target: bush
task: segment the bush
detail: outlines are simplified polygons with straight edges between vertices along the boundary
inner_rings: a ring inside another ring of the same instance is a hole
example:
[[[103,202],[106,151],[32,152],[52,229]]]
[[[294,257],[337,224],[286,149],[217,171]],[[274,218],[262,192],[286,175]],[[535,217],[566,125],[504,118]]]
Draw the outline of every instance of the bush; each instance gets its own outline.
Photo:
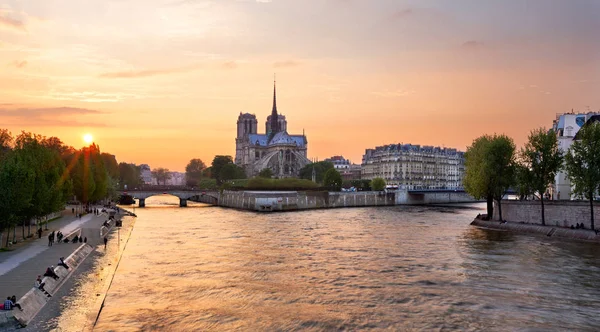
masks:
[[[278,179],[270,179],[257,177],[250,179],[247,183],[246,188],[252,190],[301,190],[312,189],[319,188],[317,184],[309,180],[292,178]]]
[[[200,189],[205,189],[216,190],[217,188],[217,183],[216,179],[202,179],[198,184],[198,186],[196,186]]]
[[[380,178],[374,178],[371,182],[371,186],[372,190],[377,191],[381,191],[385,189],[386,185],[386,183],[384,179]]]

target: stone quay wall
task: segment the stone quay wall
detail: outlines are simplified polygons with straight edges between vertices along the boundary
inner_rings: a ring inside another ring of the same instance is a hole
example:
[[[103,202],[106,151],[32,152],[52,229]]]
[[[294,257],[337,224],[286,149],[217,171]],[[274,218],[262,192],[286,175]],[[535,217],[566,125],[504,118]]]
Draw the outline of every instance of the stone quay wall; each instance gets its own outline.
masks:
[[[600,235],[589,229],[574,229],[550,226],[544,226],[537,224],[530,224],[510,222],[502,223],[504,222],[484,220],[477,218],[471,223],[471,225],[482,228],[495,230],[508,231],[521,234],[525,233],[543,235],[550,237],[588,241],[600,243]]]
[[[544,201],[546,225],[558,227],[569,227],[578,223],[583,223],[587,229],[591,229],[590,214],[590,208],[589,201],[580,201],[556,200],[554,201]],[[539,200],[529,201],[524,201],[502,200],[502,209],[503,219],[512,222],[519,222],[533,224],[541,224],[541,204]],[[594,218],[597,229],[600,225],[600,204],[594,202]],[[499,213],[496,201],[494,204],[494,219],[499,220]]]
[[[414,194],[403,190],[397,191],[329,192],[293,191],[223,191],[219,196],[218,205],[225,207],[264,212],[273,211],[287,211],[326,208],[406,205],[437,204],[473,202],[476,201],[467,194],[459,192],[439,193],[426,193]]]
[[[395,205],[395,194],[382,192],[298,192],[294,191],[280,192],[244,191],[224,191],[221,195],[219,202],[220,206],[249,210],[269,212],[267,211],[288,211],[310,209],[347,207],[376,206],[391,206]]]

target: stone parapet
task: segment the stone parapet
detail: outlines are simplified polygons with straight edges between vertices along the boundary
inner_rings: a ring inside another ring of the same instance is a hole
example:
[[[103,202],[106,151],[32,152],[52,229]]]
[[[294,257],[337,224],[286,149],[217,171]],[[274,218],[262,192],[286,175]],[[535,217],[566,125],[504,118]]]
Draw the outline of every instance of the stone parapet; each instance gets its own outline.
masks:
[[[564,200],[556,201],[544,201],[546,225],[558,227],[569,227],[578,223],[583,223],[586,229],[591,229],[590,214],[590,208],[589,201],[568,201]],[[540,200],[528,201],[502,200],[502,211],[503,219],[512,222],[521,222],[533,224],[541,224],[541,204]],[[600,223],[600,204],[594,203],[594,220]],[[499,213],[496,201],[495,203],[494,210],[494,219],[499,220]]]
[[[525,233],[545,235],[551,237],[570,239],[575,239],[579,240],[596,242],[600,243],[600,235],[589,229],[574,229],[551,226],[544,226],[536,224],[532,224],[484,220],[477,218],[471,223],[471,225],[483,228],[498,230],[509,231],[517,233]]]

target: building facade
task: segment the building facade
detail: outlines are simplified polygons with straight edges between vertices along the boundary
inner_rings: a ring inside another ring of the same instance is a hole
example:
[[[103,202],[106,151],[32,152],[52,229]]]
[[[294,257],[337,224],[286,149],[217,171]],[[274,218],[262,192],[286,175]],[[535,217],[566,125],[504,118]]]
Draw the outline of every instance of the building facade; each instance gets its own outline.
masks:
[[[361,165],[352,164],[350,160],[346,159],[342,156],[334,156],[323,161],[325,161],[333,163],[334,167],[341,175],[343,180],[357,180],[361,179]]]
[[[152,175],[151,169],[149,165],[147,164],[141,164],[140,166],[139,164],[140,172],[140,176],[142,180],[143,184],[152,185],[153,185],[157,184],[156,180]]]
[[[573,112],[569,113],[557,114],[556,118],[553,122],[552,130],[556,133],[559,147],[564,153],[568,152],[577,133],[585,123],[593,117],[600,115],[600,113],[595,113],[591,112],[585,113],[576,113]],[[553,200],[569,200],[574,198],[572,191],[572,186],[567,173],[564,169],[556,174],[554,184],[549,190]]]
[[[363,157],[361,175],[362,179],[372,179],[378,177],[383,178],[388,185],[396,185],[400,188],[413,189],[462,189],[462,182],[464,174],[464,153],[455,149],[407,144],[391,144],[366,150]]]
[[[244,169],[248,177],[256,176],[261,170],[269,168],[276,178],[297,177],[301,168],[311,162],[307,157],[307,139],[305,135],[290,135],[287,131],[287,121],[284,115],[278,114],[276,100],[276,87],[274,84],[273,105],[271,115],[267,117],[265,134],[258,134],[258,121],[255,115],[247,113],[239,115],[237,122],[236,151],[235,163]]]

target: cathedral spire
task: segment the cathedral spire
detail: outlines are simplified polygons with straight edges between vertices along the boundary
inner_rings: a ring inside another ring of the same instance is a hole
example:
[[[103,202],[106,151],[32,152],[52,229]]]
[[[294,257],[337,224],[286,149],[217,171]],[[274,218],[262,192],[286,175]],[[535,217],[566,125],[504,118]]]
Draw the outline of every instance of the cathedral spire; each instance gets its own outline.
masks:
[[[276,133],[280,131],[279,125],[277,108],[276,101],[276,81],[274,76],[274,86],[273,101],[273,105],[271,117],[271,131],[272,133]]]

